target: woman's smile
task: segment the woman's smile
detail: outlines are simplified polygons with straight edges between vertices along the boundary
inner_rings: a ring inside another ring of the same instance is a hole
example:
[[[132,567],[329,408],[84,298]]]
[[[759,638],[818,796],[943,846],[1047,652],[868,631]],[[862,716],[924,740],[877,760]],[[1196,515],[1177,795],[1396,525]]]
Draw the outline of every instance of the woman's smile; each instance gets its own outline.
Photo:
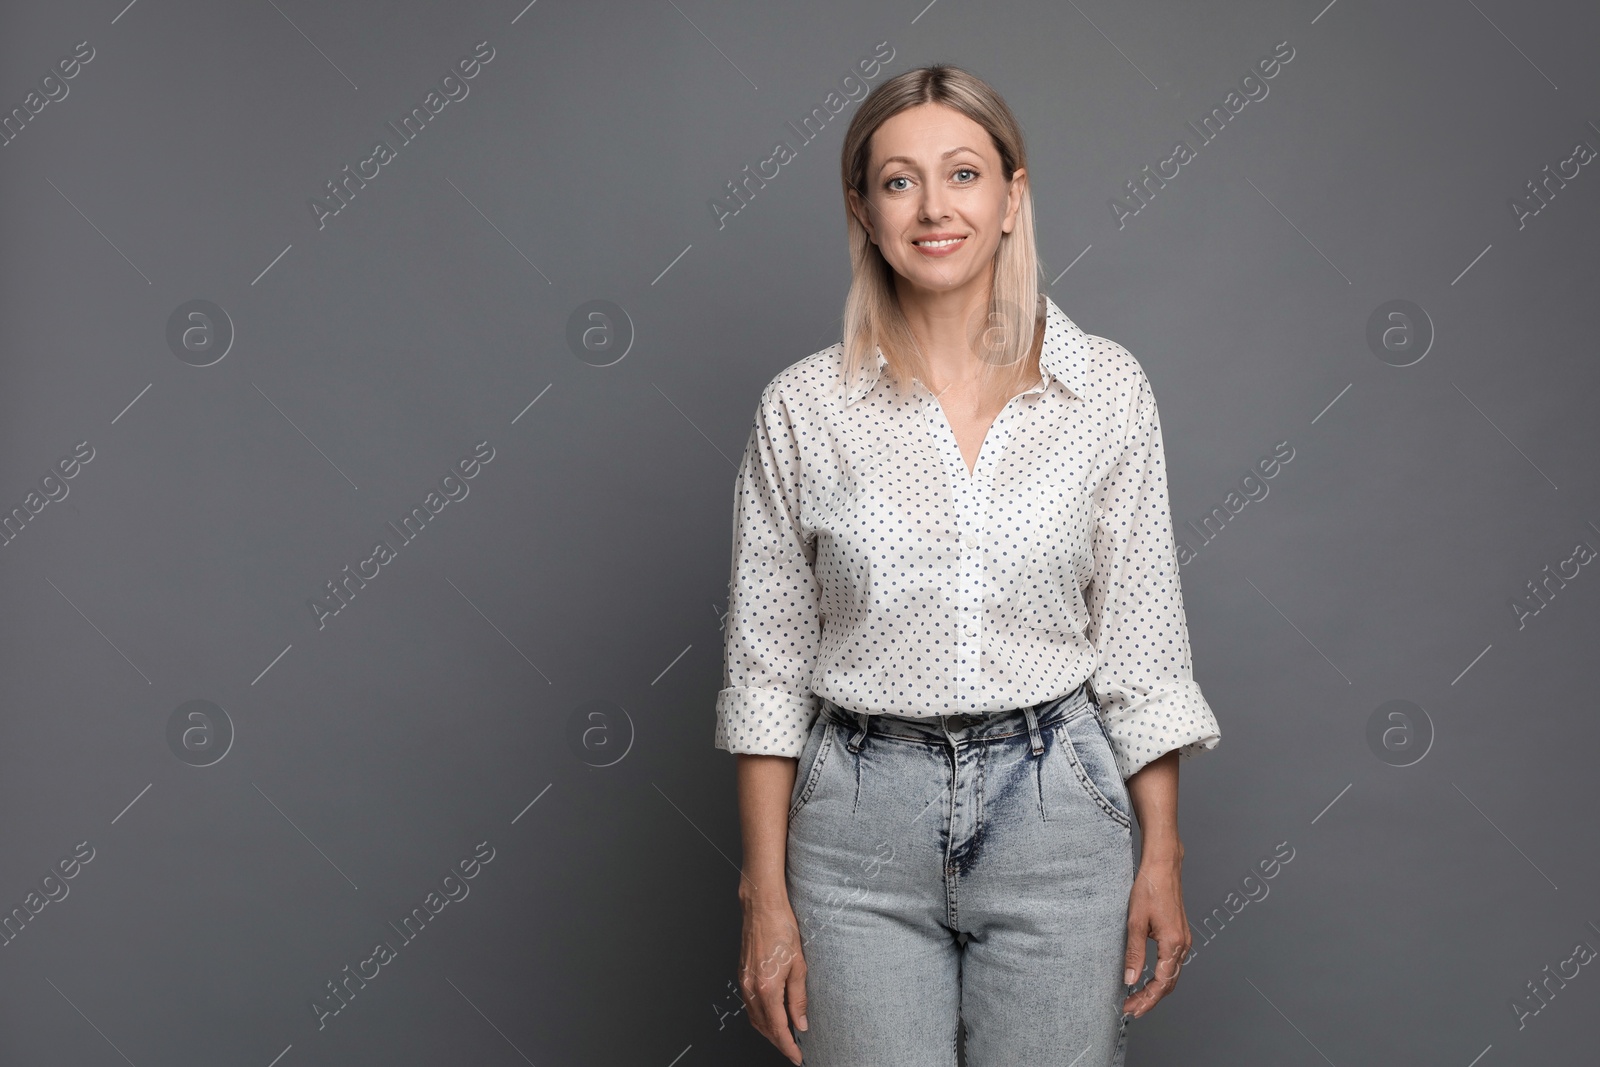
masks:
[[[938,234],[916,239],[911,242],[922,254],[931,257],[941,257],[950,255],[964,246],[966,235],[954,234]]]

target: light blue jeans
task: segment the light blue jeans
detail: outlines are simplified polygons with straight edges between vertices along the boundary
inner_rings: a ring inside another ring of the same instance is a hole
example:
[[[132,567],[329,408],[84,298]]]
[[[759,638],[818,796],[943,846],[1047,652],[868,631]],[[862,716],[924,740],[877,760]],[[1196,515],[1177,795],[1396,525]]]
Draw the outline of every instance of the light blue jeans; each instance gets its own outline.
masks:
[[[795,1033],[808,1067],[955,1067],[958,1017],[965,1026],[967,1067],[1122,1067],[1127,1020],[1122,1011],[1127,908],[1135,870],[1130,799],[1087,688],[1057,700],[1003,713],[916,718],[850,712],[825,699],[800,756],[789,811],[787,881],[807,963],[808,1030]]]

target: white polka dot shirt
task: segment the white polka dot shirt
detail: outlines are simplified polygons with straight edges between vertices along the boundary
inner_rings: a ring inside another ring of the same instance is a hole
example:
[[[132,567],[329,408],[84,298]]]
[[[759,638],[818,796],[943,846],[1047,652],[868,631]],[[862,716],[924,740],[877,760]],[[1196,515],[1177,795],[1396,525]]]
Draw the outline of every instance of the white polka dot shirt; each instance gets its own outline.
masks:
[[[1048,297],[1040,381],[1011,400],[991,425],[970,474],[939,400],[920,382],[896,383],[880,351],[874,369],[848,389],[840,342],[778,372],[762,392],[736,483],[731,574],[724,644],[724,685],[716,699],[715,747],[731,752],[798,757],[824,697],[852,711],[918,716],[1011,710],[1066,695],[1087,679],[1096,696],[1124,779],[1170,750],[1190,756],[1219,744],[1219,725],[1194,679],[1171,522],[1161,433],[1152,389],[1137,359],[1112,341],[1084,333]]]

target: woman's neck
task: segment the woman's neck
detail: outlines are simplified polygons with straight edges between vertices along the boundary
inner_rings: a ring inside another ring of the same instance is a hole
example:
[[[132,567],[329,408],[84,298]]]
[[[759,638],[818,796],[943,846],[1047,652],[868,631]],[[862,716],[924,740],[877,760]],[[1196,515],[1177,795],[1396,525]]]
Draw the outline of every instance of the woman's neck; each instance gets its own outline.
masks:
[[[906,285],[903,277],[897,279],[897,294],[903,315],[932,382],[927,383],[936,392],[946,385],[974,382],[984,368],[973,343],[985,325],[990,299],[989,286],[970,286],[958,290],[936,291],[922,290]]]

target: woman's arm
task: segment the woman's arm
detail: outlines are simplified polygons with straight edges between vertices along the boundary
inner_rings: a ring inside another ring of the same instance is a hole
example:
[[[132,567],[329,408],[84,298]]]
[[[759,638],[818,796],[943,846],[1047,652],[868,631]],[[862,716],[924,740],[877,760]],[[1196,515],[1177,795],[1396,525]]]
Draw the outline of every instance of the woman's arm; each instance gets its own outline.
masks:
[[[1179,968],[1192,943],[1182,898],[1181,871],[1183,848],[1178,832],[1177,819],[1180,752],[1173,750],[1147,764],[1127,780],[1127,787],[1141,828],[1141,856],[1129,906],[1128,916],[1125,985],[1134,985],[1145,966],[1147,937],[1157,941],[1156,974],[1145,986],[1125,999],[1123,1011],[1140,1017],[1172,989],[1177,981]]]
[[[814,571],[816,539],[802,521],[807,463],[784,391],[786,375],[778,375],[762,391],[736,483],[728,609],[724,642],[724,683],[717,699],[716,747],[736,754],[743,855],[738,895],[744,912],[738,983],[752,1024],[796,1065],[802,1056],[789,1026],[806,1029],[805,967],[800,933],[788,897],[786,878],[788,811],[800,756],[820,708],[810,682],[818,660],[821,632],[820,588]]]
[[[1144,988],[1126,998],[1123,1011],[1141,1016],[1172,989],[1191,940],[1181,892],[1182,847],[1177,829],[1178,759],[1216,746],[1221,737],[1215,718],[1194,678],[1171,516],[1159,414],[1148,378],[1131,356],[1125,366],[1132,377],[1124,452],[1094,490],[1100,512],[1093,532],[1095,570],[1087,593],[1091,627],[1085,632],[1098,651],[1092,687],[1141,828],[1142,854],[1129,902],[1125,964],[1133,986],[1144,966],[1147,937],[1158,944],[1155,976]]]
[[[797,923],[786,890],[787,811],[799,761],[786,756],[738,754],[736,758],[743,855],[739,894],[744,913],[739,984],[753,1025],[796,1065],[802,1056],[788,1026],[807,1029],[805,983],[806,967]]]

